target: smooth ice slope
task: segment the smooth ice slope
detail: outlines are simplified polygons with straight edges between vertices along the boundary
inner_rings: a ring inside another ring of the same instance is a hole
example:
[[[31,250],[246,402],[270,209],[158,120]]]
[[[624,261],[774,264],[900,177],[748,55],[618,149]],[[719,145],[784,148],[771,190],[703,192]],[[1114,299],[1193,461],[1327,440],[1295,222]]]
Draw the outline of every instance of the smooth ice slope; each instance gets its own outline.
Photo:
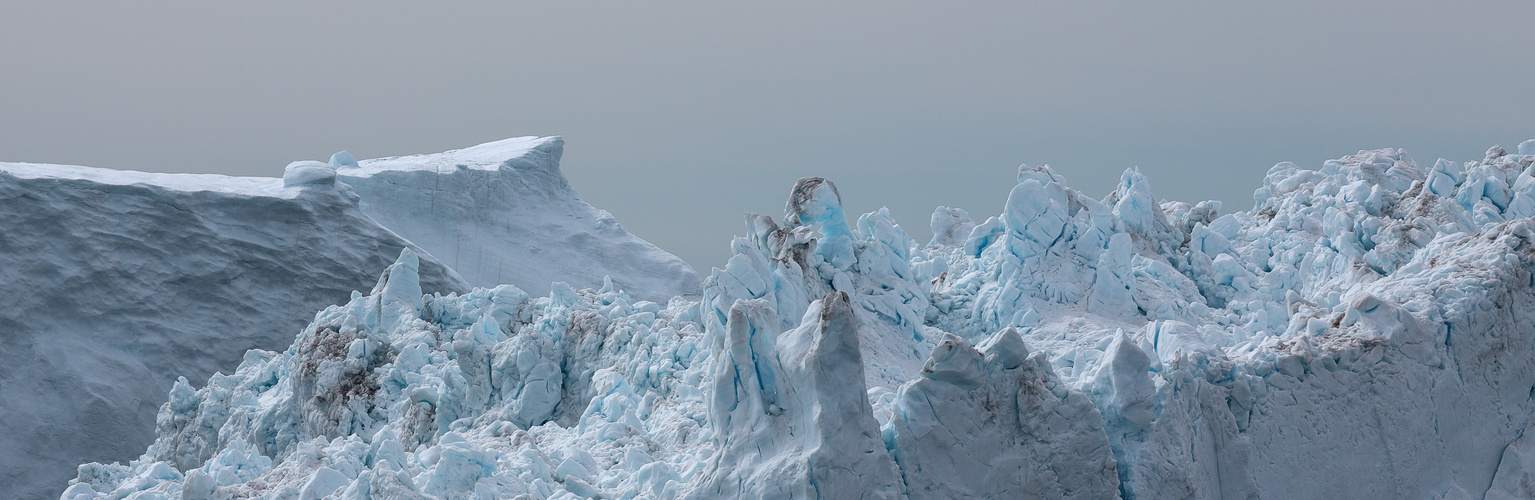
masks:
[[[418,255],[405,250],[369,294],[321,311],[285,352],[251,351],[234,375],[215,375],[201,388],[179,381],[157,418],[157,442],[130,464],[83,464],[63,498],[712,498],[722,496],[789,498],[1528,498],[1535,459],[1526,433],[1535,423],[1535,156],[1492,148],[1481,161],[1420,166],[1400,150],[1363,151],[1309,171],[1284,162],[1269,171],[1252,211],[1220,215],[1218,203],[1159,202],[1138,170],[1127,170],[1118,189],[1100,200],[1084,196],[1048,167],[1022,167],[1001,214],[976,223],[966,212],[941,207],[932,218],[934,241],[919,246],[882,210],[847,221],[837,189],[822,178],[797,182],[781,219],[752,213],[728,263],[705,279],[701,301],[643,302],[612,286],[578,291],[558,282],[540,299],[509,285],[457,295],[421,294]]]
[[[152,441],[155,410],[178,375],[204,377],[236,366],[247,348],[284,346],[318,306],[345,301],[351,290],[365,287],[409,242],[369,219],[359,208],[354,194],[332,182],[285,188],[282,179],[137,173],[69,166],[0,163],[0,293],[7,301],[0,314],[0,450],[0,488],[19,499],[56,495],[79,461],[129,459]],[[444,265],[427,260],[420,277],[430,290],[464,290],[468,286]]]
[[[611,214],[583,202],[558,169],[564,142],[558,137],[524,137],[498,141],[443,153],[361,161],[349,160],[351,155],[331,160],[341,181],[351,185],[362,196],[363,211],[450,265],[473,286],[488,287],[510,283],[529,290],[544,290],[552,281],[564,281],[576,287],[601,287],[605,277],[611,277],[617,287],[638,298],[661,301],[675,295],[697,295],[700,277],[682,260],[623,230]]]

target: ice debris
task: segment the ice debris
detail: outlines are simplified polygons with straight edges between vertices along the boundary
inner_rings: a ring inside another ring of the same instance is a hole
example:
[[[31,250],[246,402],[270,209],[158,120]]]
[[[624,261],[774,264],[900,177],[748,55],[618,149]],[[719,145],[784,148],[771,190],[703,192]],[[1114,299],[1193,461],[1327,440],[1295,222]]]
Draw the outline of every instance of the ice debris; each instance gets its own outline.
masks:
[[[578,290],[556,282],[547,297],[533,298],[514,287],[421,297],[408,251],[371,292],[320,312],[285,353],[252,351],[234,375],[216,375],[200,388],[179,382],[161,410],[157,443],[132,464],[83,464],[65,498],[514,498],[994,498],[1526,498],[1535,457],[1525,433],[1535,422],[1535,195],[1534,157],[1522,146],[1518,155],[1494,147],[1483,160],[1421,167],[1400,150],[1363,151],[1309,171],[1284,162],[1269,170],[1251,211],[1220,215],[1218,203],[1160,202],[1144,176],[1132,168],[1103,200],[1086,197],[1048,167],[1022,167],[1002,213],[977,224],[964,211],[940,207],[931,218],[934,238],[920,246],[882,209],[848,223],[836,187],[820,177],[796,182],[783,220],[751,213],[725,267],[709,273],[700,300],[638,301],[615,286]]]

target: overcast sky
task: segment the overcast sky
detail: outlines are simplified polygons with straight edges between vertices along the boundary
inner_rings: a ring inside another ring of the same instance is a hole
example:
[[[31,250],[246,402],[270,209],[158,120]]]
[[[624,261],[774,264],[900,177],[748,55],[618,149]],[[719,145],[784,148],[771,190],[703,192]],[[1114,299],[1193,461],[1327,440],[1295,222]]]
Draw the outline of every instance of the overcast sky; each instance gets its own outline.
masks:
[[[925,242],[934,206],[961,206],[978,219],[999,213],[1020,163],[1051,165],[1093,197],[1109,193],[1125,167],[1141,166],[1158,197],[1188,201],[1223,199],[1226,212],[1246,208],[1267,167],[1288,159],[1308,168],[1360,149],[1403,147],[1423,165],[1439,157],[1475,160],[1494,142],[1511,147],[1535,134],[1535,2],[1198,2],[1110,4],[1106,2],[885,2],[787,3],[704,2],[658,6],[633,2],[455,5],[444,2],[153,2],[0,2],[0,161],[50,162],[153,171],[277,176],[292,159],[323,159],[344,148],[363,158],[441,151],[517,135],[563,135],[567,143],[562,170],[586,200],[615,214],[625,227],[704,270],[723,263],[746,210],[779,215],[794,179],[815,174],[835,181],[851,214],[887,207],[913,236]]]

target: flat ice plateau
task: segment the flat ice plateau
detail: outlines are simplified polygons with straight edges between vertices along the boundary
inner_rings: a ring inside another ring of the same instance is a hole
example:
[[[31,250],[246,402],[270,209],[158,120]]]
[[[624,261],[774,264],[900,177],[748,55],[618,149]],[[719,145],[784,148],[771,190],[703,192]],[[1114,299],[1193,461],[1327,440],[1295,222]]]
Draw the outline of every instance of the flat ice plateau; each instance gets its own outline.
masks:
[[[423,293],[429,259],[406,247],[369,292],[318,312],[285,351],[250,350],[234,372],[175,384],[155,421],[155,443],[131,463],[81,465],[62,498],[476,498],[1056,498],[1191,499],[1320,498],[1503,499],[1535,496],[1535,361],[1535,143],[1527,141],[1515,155],[1495,146],[1480,161],[1418,164],[1398,149],[1365,151],[1306,170],[1285,162],[1270,169],[1250,211],[1221,214],[1219,202],[1160,202],[1138,170],[1126,171],[1117,190],[1098,200],[1079,193],[1049,167],[1021,167],[1001,214],[978,221],[962,210],[939,207],[931,218],[933,241],[917,243],[883,210],[848,219],[833,183],[809,177],[794,185],[782,219],[751,213],[727,263],[704,279],[702,298],[643,299],[613,280],[589,289],[554,282],[540,298],[510,284],[458,293]]]
[[[439,154],[359,161],[340,153],[330,163],[294,162],[283,179],[133,172],[55,165],[0,163],[0,292],[7,304],[0,308],[0,451],[0,497],[35,498],[58,496],[80,462],[130,460],[153,442],[156,411],[180,374],[199,380],[238,367],[247,348],[283,349],[321,307],[346,302],[353,289],[367,290],[406,247],[419,256],[420,283],[427,292],[468,292],[473,286],[511,283],[544,291],[554,278],[586,287],[602,286],[605,274],[643,298],[699,293],[699,277],[680,260],[622,230],[610,215],[582,202],[557,169],[563,143],[559,138],[519,138]],[[578,267],[564,255],[586,255]]]

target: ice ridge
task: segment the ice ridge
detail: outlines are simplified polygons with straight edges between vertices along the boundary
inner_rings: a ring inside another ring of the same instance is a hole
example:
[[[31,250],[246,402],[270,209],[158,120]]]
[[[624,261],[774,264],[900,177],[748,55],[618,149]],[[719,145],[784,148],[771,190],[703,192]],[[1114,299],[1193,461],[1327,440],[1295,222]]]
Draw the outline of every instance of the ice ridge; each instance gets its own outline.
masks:
[[[1535,168],[1535,155],[1494,148],[1480,161],[1420,166],[1399,149],[1365,151],[1306,170],[1285,162],[1270,169],[1250,211],[1219,214],[1220,204],[1157,201],[1145,176],[1132,168],[1102,200],[1074,191],[1052,168],[1024,166],[1000,214],[977,224],[963,211],[940,207],[931,218],[934,240],[919,245],[882,209],[848,223],[836,187],[817,177],[796,182],[782,220],[751,213],[727,263],[708,274],[699,300],[640,301],[610,282],[596,290],[555,283],[547,296],[534,298],[512,286],[424,296],[411,278],[417,257],[405,250],[371,293],[322,311],[285,352],[251,351],[233,375],[215,375],[201,389],[179,381],[159,414],[156,443],[130,464],[83,464],[63,498],[711,498],[725,496],[764,498],[1530,498],[1535,458],[1524,432],[1535,423]]]

